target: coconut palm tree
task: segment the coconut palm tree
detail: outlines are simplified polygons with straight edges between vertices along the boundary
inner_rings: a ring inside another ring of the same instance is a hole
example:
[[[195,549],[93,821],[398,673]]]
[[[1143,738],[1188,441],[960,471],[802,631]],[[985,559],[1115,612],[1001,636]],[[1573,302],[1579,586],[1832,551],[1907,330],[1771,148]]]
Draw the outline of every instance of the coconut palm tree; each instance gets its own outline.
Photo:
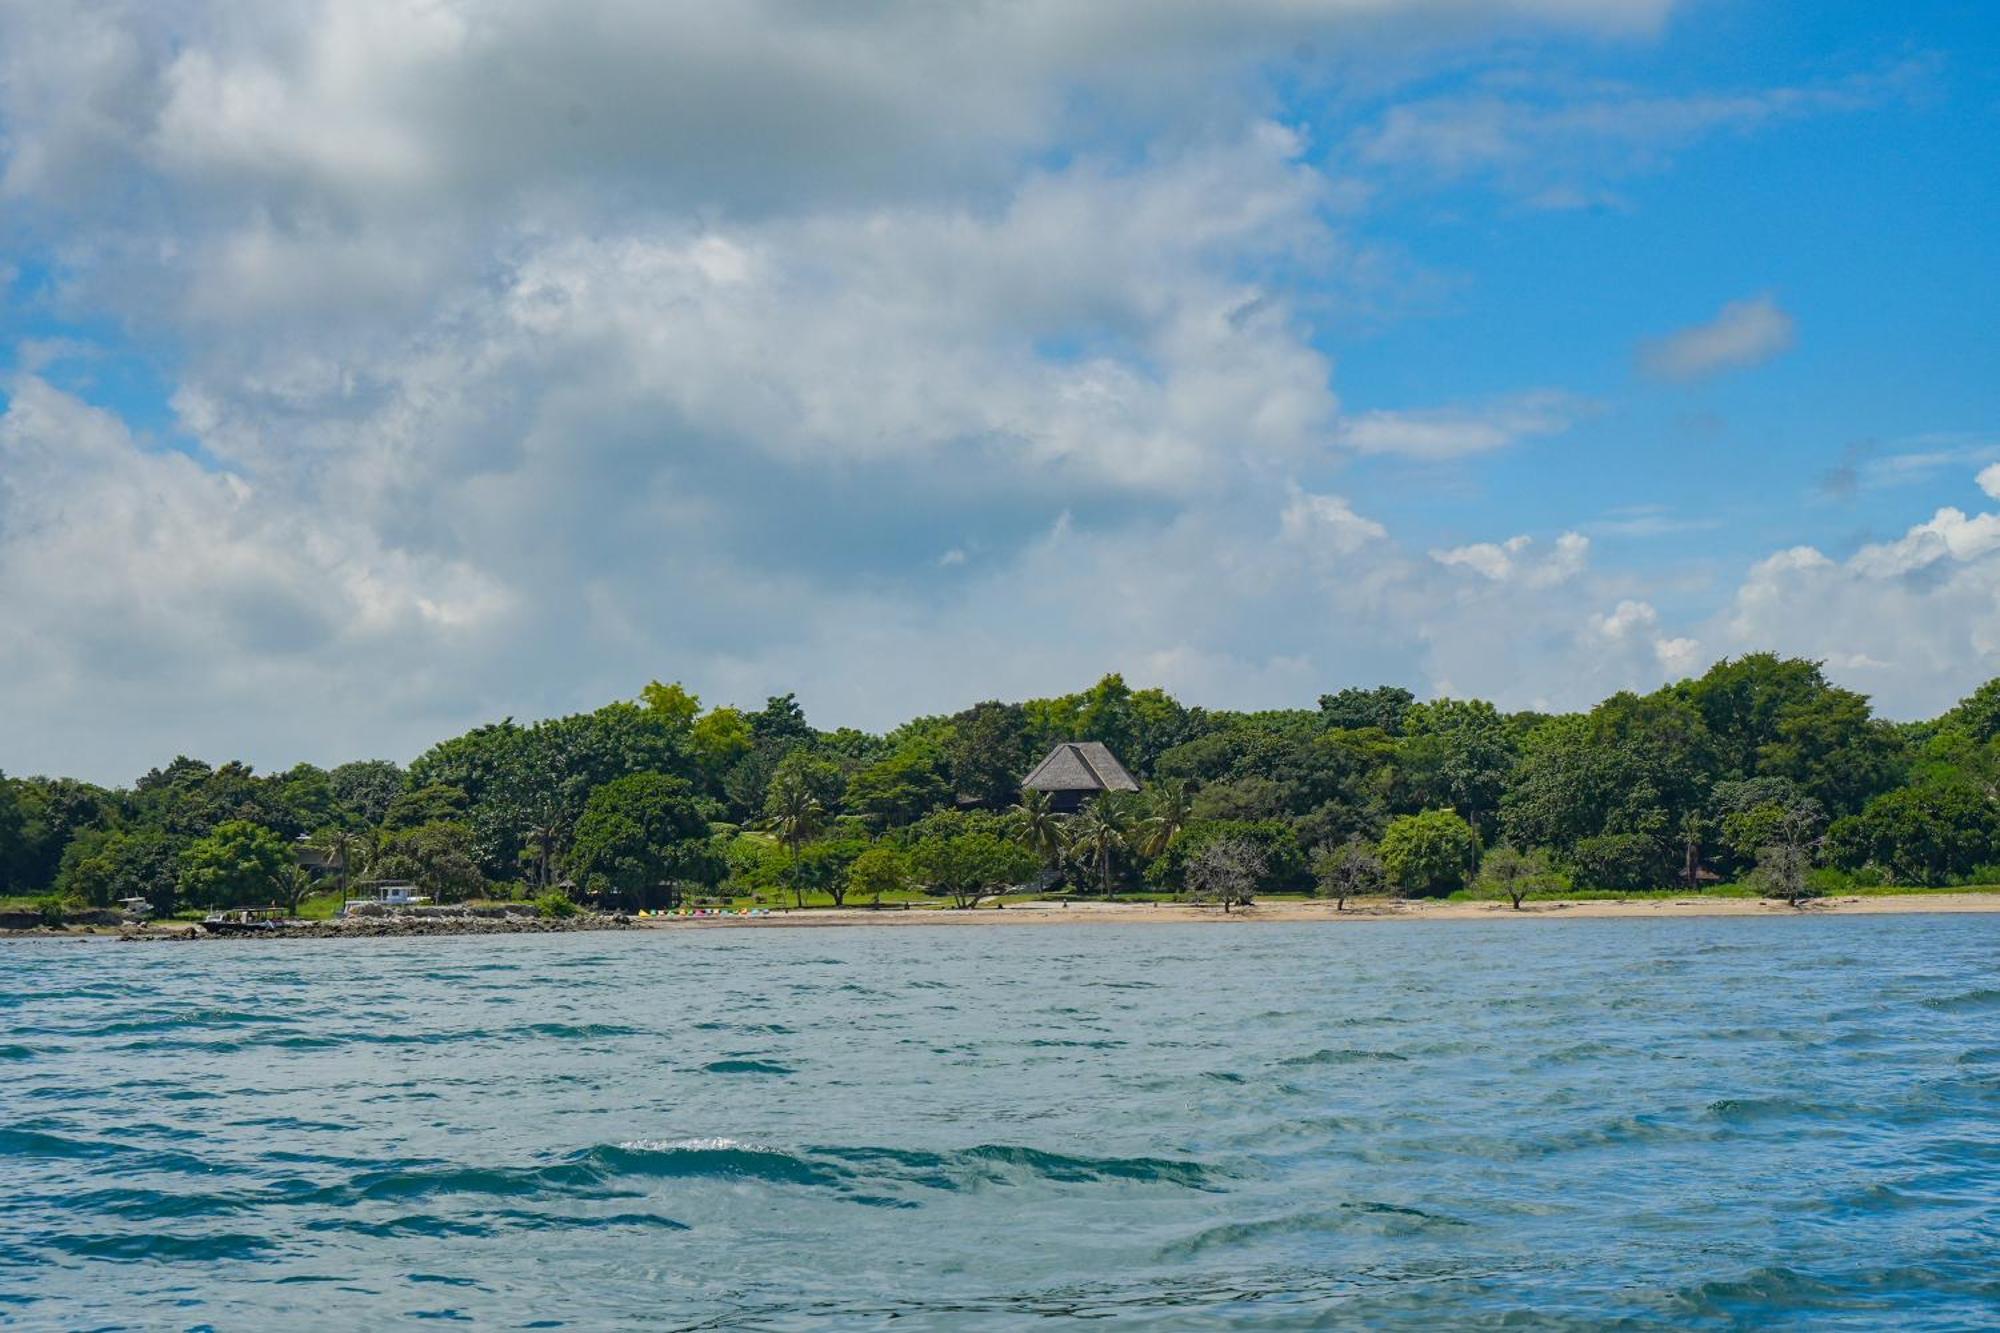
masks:
[[[1047,870],[1057,870],[1068,850],[1068,830],[1066,818],[1054,810],[1052,799],[1048,793],[1033,789],[1022,789],[1019,802],[1010,811],[1016,837],[1022,846],[1039,857]]]
[[[351,829],[330,825],[312,834],[307,845],[324,856],[327,864],[336,874],[344,903],[348,893],[353,864],[364,851],[364,840],[362,835]]]
[[[1136,852],[1149,860],[1164,853],[1171,841],[1189,822],[1192,812],[1192,796],[1184,782],[1162,782],[1154,788],[1148,799],[1146,814],[1136,829]]]
[[[273,886],[276,892],[285,899],[288,915],[296,917],[301,901],[310,894],[315,882],[312,872],[303,865],[292,864],[280,871],[274,879]]]
[[[1130,845],[1133,829],[1133,822],[1127,800],[1121,793],[1104,792],[1084,806],[1074,819],[1071,830],[1071,845],[1084,853],[1097,872],[1102,892],[1108,900],[1111,895],[1111,864],[1114,853]]]
[[[786,772],[779,775],[768,792],[765,806],[766,826],[778,835],[790,851],[790,875],[798,906],[803,909],[803,888],[799,879],[799,850],[802,844],[812,839],[823,827],[826,811],[802,776],[796,773]]]

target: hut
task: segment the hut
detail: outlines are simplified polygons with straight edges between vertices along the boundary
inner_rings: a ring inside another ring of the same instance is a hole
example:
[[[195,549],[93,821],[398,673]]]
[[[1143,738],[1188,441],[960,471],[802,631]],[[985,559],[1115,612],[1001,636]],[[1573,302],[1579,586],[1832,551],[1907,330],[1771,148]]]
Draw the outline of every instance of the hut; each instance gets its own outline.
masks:
[[[1137,792],[1139,784],[1104,744],[1097,742],[1064,742],[1057,745],[1023,780],[1022,787],[1047,793],[1055,810],[1062,813],[1073,813],[1088,799],[1107,791]]]

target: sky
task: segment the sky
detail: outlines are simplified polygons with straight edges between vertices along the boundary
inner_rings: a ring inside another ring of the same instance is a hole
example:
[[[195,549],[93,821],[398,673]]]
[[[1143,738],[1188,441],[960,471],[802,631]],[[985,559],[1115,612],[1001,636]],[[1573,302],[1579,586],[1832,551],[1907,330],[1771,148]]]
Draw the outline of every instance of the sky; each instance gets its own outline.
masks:
[[[1311,706],[1320,692],[1386,682],[1518,708],[1574,708],[1761,648],[1812,657],[1891,717],[1932,716],[2000,671],[2000,153],[2000,13],[1984,0],[1233,0],[995,0],[984,4],[518,0],[0,0],[0,769],[124,782],[179,753],[269,767],[411,756],[472,724],[577,712],[676,679],[717,705],[794,690],[816,725],[885,729],[913,715],[1082,688],[1109,670],[1211,707]]]

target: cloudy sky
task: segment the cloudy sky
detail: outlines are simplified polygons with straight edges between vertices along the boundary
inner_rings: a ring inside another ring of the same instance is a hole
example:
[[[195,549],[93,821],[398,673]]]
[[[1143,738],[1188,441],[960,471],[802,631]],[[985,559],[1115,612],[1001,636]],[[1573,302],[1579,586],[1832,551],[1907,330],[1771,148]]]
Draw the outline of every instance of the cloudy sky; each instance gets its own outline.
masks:
[[[1999,19],[1982,0],[1233,0],[988,0],[984,3],[608,0],[0,0],[0,768],[123,781],[178,752],[270,765],[413,753],[475,722],[583,709],[677,677],[715,703],[795,689],[817,724],[883,727],[915,713],[1080,687],[1109,669],[1214,706],[1308,705],[1321,690],[1386,681],[1521,706],[1575,706],[1760,646],[1814,656],[1893,716],[1928,715],[2000,671]]]

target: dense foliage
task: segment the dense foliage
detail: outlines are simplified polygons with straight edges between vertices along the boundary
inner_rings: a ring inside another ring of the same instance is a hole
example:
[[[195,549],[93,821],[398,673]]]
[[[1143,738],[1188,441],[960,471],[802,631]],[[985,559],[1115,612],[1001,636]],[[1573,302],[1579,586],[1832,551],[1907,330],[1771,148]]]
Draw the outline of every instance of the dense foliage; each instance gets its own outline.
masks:
[[[914,719],[883,735],[814,728],[790,694],[753,711],[708,707],[678,684],[650,684],[635,701],[523,726],[508,718],[438,743],[406,767],[375,759],[266,774],[180,757],[118,790],[55,777],[0,777],[0,894],[103,906],[141,896],[163,911],[289,901],[302,865],[325,887],[398,877],[445,901],[492,895],[653,908],[696,898],[869,902],[922,892],[968,904],[1010,887],[1113,895],[1149,890],[1235,901],[1275,892],[1444,894],[1469,885],[1512,897],[1520,886],[1636,890],[1754,879],[1796,890],[1805,879],[1928,885],[1993,879],[2000,856],[2000,680],[1931,722],[1891,724],[1808,661],[1754,653],[1646,695],[1621,693],[1580,714],[1505,713],[1479,700],[1421,700],[1395,686],[1326,693],[1314,708],[1245,712],[1201,709],[1111,675],[1081,693]],[[1104,742],[1143,786],[1065,814],[1018,782],[1057,741]]]

